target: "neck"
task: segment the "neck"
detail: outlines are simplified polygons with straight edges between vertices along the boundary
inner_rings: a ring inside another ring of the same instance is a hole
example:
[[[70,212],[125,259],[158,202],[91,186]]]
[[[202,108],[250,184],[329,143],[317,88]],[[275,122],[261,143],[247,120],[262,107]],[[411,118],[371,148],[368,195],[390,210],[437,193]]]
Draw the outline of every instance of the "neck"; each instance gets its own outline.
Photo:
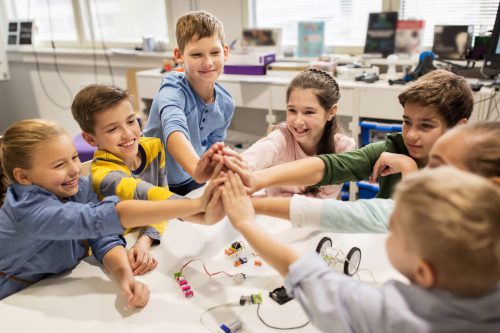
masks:
[[[420,169],[424,168],[427,164],[428,162],[428,158],[422,158],[424,159],[419,159],[415,160],[418,167]]]
[[[306,154],[306,155],[311,156],[316,155],[319,142],[299,142],[299,145],[301,148]]]
[[[140,156],[140,155],[139,151],[138,153],[134,158],[124,161],[128,168],[133,171],[139,168],[141,164],[142,160]]]
[[[209,104],[214,102],[215,94],[215,85],[214,83],[209,86],[201,86],[194,84],[190,83],[191,85],[194,90],[202,99],[205,103]]]

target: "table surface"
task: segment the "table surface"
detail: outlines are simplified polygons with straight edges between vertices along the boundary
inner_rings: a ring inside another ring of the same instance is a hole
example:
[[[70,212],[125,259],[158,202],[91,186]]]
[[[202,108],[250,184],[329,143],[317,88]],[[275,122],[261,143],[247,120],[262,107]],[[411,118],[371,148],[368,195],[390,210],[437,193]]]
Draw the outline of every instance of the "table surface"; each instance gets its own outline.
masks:
[[[257,316],[255,305],[240,307],[220,308],[204,314],[207,308],[226,303],[238,303],[241,295],[262,293],[261,316],[269,323],[276,326],[293,326],[305,323],[308,319],[296,300],[280,306],[268,297],[268,292],[284,284],[283,279],[274,269],[264,262],[262,267],[254,266],[252,256],[248,256],[248,263],[235,268],[232,259],[224,254],[224,250],[234,241],[244,240],[226,219],[213,226],[202,226],[171,219],[160,245],[153,248],[152,253],[159,261],[159,265],[153,272],[138,278],[149,286],[151,293],[149,304],[142,310],[124,310],[124,298],[118,295],[119,289],[116,283],[112,282],[93,258],[87,259],[70,272],[57,277],[44,280],[0,302],[0,315],[3,331],[11,332],[111,332],[209,332],[200,322],[200,315],[208,327],[215,331],[220,324],[229,322],[239,317],[243,323],[243,329],[239,332],[277,332],[261,324]],[[378,284],[393,279],[405,279],[390,266],[385,251],[385,235],[375,234],[331,234],[308,228],[292,229],[288,221],[257,215],[256,221],[279,239],[303,253],[314,251],[319,240],[324,236],[331,236],[335,248],[347,253],[351,247],[358,246],[362,250],[361,268],[372,272]],[[242,285],[236,285],[232,279],[221,274],[211,277],[206,275],[200,262],[194,262],[182,271],[195,294],[193,298],[185,298],[173,276],[187,261],[194,258],[203,259],[210,273],[223,270],[229,273],[244,272],[248,278]],[[310,324],[293,332],[319,332]],[[368,272],[360,271],[361,279],[365,281],[373,281]],[[132,245],[136,236],[132,234],[126,236]]]

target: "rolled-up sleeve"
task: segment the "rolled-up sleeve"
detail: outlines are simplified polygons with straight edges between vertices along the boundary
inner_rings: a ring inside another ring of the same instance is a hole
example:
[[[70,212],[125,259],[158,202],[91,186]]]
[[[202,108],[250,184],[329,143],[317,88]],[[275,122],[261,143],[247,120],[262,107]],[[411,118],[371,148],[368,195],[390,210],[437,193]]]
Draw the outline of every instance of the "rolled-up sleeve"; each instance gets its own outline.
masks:
[[[126,241],[123,236],[119,235],[114,235],[112,236],[107,236],[89,240],[90,245],[92,249],[92,253],[96,258],[101,263],[103,258],[108,251],[117,246],[121,246],[126,247]]]
[[[183,91],[179,88],[168,85],[161,89],[157,96],[157,100],[160,110],[160,116],[161,126],[163,133],[164,141],[165,146],[169,136],[174,132],[178,131],[184,134],[188,139],[190,138],[186,115],[189,110],[185,110],[187,97]]]

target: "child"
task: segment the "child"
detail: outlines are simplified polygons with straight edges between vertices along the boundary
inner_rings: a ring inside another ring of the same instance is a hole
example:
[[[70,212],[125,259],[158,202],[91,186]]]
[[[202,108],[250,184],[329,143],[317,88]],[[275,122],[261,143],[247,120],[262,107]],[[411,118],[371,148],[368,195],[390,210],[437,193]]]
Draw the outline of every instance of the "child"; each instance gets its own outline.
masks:
[[[355,148],[355,143],[353,139],[341,134],[341,130],[336,118],[338,103],[340,96],[339,88],[334,78],[326,72],[315,69],[309,69],[295,76],[287,90],[287,108],[286,123],[281,124],[267,136],[257,142],[245,151],[242,156],[252,170],[257,170],[319,154],[337,153],[351,150]],[[276,187],[267,189],[267,195],[272,196],[290,196],[296,193],[322,198],[337,198],[342,185],[330,185],[317,188],[293,187]]]
[[[108,196],[116,195],[121,199],[163,200],[180,199],[170,191],[166,183],[165,154],[162,142],[157,138],[150,138],[140,137],[140,129],[127,92],[117,86],[93,84],[84,88],[76,95],[72,105],[73,116],[80,126],[83,138],[91,145],[98,148],[94,155],[91,168],[91,182],[96,193],[101,200]],[[129,252],[129,260],[135,275],[141,275],[155,268],[158,262],[149,254],[149,250],[153,244],[159,244],[163,233],[166,227],[166,221],[145,228]],[[220,216],[210,216],[210,218],[221,219],[223,212],[220,206]],[[218,200],[221,207],[220,201],[214,197],[216,204]],[[214,147],[220,148],[217,143]],[[209,223],[215,221],[205,221]]]
[[[258,214],[266,214],[290,220],[293,226],[299,227],[306,226],[314,226],[326,231],[337,232],[370,232],[387,233],[390,214],[394,211],[394,201],[390,199],[373,199],[348,202],[336,200],[322,200],[300,196],[295,196],[291,198],[251,198],[255,209]],[[433,146],[429,154],[428,168],[433,168],[445,165],[451,165],[464,171],[468,171],[486,178],[500,186],[500,122],[480,122],[455,127],[439,138]],[[456,149],[457,141],[461,144],[460,149]],[[407,159],[411,157],[399,155]]]
[[[222,24],[218,19],[209,13],[201,11],[188,13],[177,20],[176,29],[177,46],[174,50],[175,61],[183,65],[184,73],[170,72],[162,81],[160,89],[153,101],[144,133],[145,136],[160,138],[167,150],[166,161],[168,172],[167,177],[170,190],[178,195],[184,195],[201,186],[212,175],[213,166],[208,165],[204,159],[199,158],[205,151],[217,142],[223,142],[226,137],[226,132],[234,112],[234,101],[230,95],[216,80],[223,71],[224,63],[228,56],[229,49],[224,40],[224,32]]]
[[[168,201],[148,201],[130,200],[119,202],[117,197],[109,197],[99,203],[87,179],[79,177],[81,164],[70,137],[59,125],[41,120],[23,120],[9,127],[0,141],[1,185],[9,184],[8,188],[2,187],[0,192],[4,198],[0,213],[0,299],[5,297],[49,276],[67,271],[88,253],[83,240],[88,239],[94,255],[106,268],[117,281],[128,300],[129,307],[144,307],[149,299],[149,292],[146,286],[135,280],[124,249],[125,241],[119,234],[124,231],[124,227],[139,227],[174,217],[182,217],[203,212],[218,181],[211,182],[203,196],[197,199],[177,201],[174,206]]]
[[[302,257],[289,247],[277,241],[254,222],[254,211],[239,176],[229,172],[222,190],[224,208],[233,226],[241,232],[251,246],[286,278],[287,289],[301,304],[313,323],[324,332],[500,332],[500,225],[497,220],[500,215],[500,191],[490,182],[481,177],[448,167],[427,170],[411,175],[399,185],[395,196],[396,206],[390,222],[391,231],[386,243],[389,260],[393,266],[409,280],[411,284],[391,280],[379,289],[338,273],[328,267],[316,254]]]
[[[369,177],[372,173],[375,164],[383,152],[388,152],[410,156],[416,165],[421,168],[427,164],[429,151],[436,140],[449,129],[457,125],[466,123],[471,114],[473,107],[473,98],[471,89],[465,79],[450,72],[442,70],[435,70],[423,76],[399,95],[400,103],[404,108],[402,133],[394,134],[388,134],[385,141],[373,143],[357,150],[336,154],[328,154],[303,159],[256,171],[252,173],[245,170],[239,162],[226,159],[226,164],[231,170],[239,172],[245,184],[250,192],[271,186],[282,185],[312,185],[341,184],[347,181],[355,181]],[[398,173],[380,178],[380,190],[376,197],[383,198],[389,198],[396,183],[400,181],[402,175]]]

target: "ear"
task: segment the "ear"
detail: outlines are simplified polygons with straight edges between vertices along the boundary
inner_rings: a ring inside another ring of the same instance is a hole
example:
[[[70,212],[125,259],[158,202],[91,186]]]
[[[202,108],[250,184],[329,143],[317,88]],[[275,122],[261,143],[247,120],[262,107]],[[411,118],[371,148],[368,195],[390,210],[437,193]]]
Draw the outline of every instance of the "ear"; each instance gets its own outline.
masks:
[[[422,259],[418,259],[416,273],[414,277],[415,283],[420,286],[427,289],[431,289],[436,285],[437,279],[436,273],[434,267],[428,262]]]
[[[337,103],[333,105],[330,109],[328,113],[329,113],[328,117],[328,121],[331,121],[335,116],[338,110],[338,103]]]
[[[226,62],[228,58],[229,54],[229,46],[226,44],[224,44],[223,48],[224,58],[224,62]]]
[[[82,136],[85,141],[90,145],[94,147],[97,147],[97,144],[95,140],[93,135],[87,132],[82,132]]]
[[[489,178],[496,186],[500,187],[500,177],[498,176],[493,176]]]
[[[462,118],[460,121],[459,120],[455,126],[460,125],[464,125],[468,123],[468,119],[466,118]]]
[[[183,62],[183,56],[179,48],[177,47],[173,50],[174,56],[175,61],[179,64],[182,64]]]
[[[22,185],[30,185],[32,184],[30,180],[28,171],[24,169],[17,167],[16,166],[13,170],[13,176],[16,182]]]

